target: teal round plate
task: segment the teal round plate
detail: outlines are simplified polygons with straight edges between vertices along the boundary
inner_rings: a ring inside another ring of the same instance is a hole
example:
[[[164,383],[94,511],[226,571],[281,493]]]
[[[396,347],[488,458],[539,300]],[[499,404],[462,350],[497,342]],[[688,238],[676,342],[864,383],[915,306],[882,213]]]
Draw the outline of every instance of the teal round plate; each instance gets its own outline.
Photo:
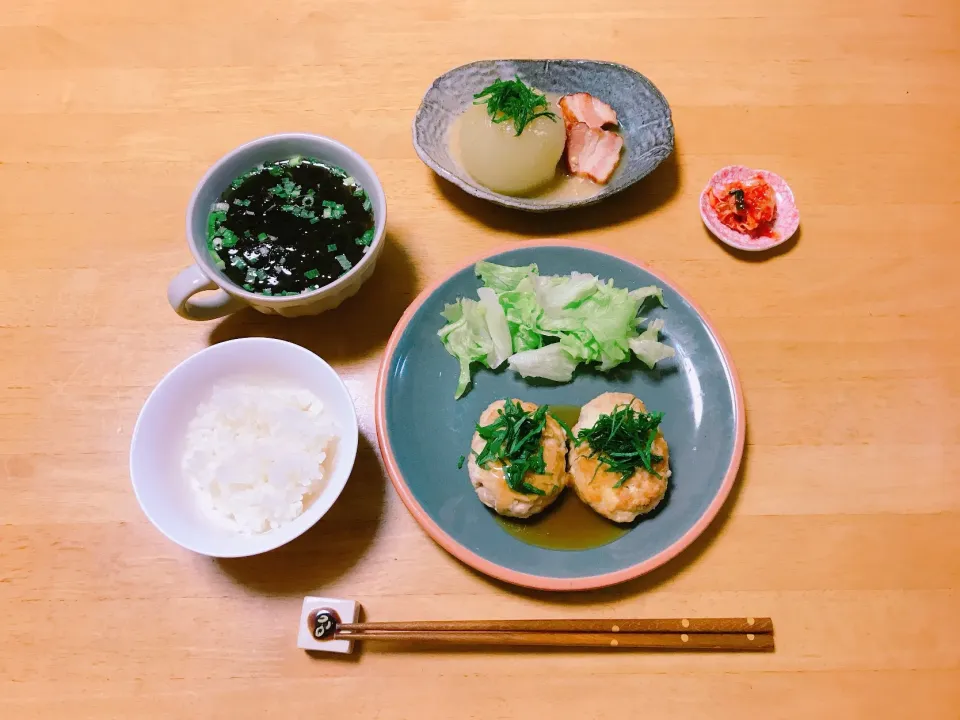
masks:
[[[665,319],[664,341],[676,349],[676,355],[651,372],[634,362],[605,374],[580,368],[569,384],[525,380],[510,370],[476,370],[471,388],[459,401],[454,399],[459,364],[445,350],[436,332],[446,323],[439,313],[459,296],[475,297],[480,283],[473,273],[474,261],[426,289],[405,312],[389,340],[380,369],[376,397],[376,423],[380,447],[390,479],[409,511],[434,540],[464,563],[495,578],[528,587],[552,590],[575,590],[602,587],[632,579],[662,565],[685,549],[710,523],[729,494],[739,469],[745,437],[744,403],[735,369],[716,331],[693,302],[659,274],[623,257],[579,245],[549,242],[514,245],[479,258],[510,265],[538,264],[541,274],[591,273],[629,289],[655,284],[662,287],[667,307],[650,314]],[[670,447],[670,491],[657,511],[637,521],[628,532],[608,544],[584,550],[553,550],[529,544],[508,533],[476,496],[465,469],[457,470],[459,456],[467,454],[480,411],[497,399],[514,397],[540,404],[579,406],[607,391],[631,392],[650,408],[665,412],[662,429]]]

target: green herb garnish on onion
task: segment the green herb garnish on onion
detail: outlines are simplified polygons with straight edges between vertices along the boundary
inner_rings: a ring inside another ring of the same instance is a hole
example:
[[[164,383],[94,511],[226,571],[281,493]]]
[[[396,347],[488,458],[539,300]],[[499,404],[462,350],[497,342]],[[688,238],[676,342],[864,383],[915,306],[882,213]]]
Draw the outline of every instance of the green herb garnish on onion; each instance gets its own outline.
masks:
[[[548,110],[549,106],[546,96],[535,92],[517,77],[513,80],[497,80],[474,96],[474,104],[486,104],[489,115],[493,123],[501,123],[511,119],[514,123],[515,135],[519,136],[530,122],[540,117],[546,117],[556,122],[557,118],[556,114]]]
[[[476,425],[477,434],[487,443],[478,455],[475,462],[484,469],[490,461],[503,462],[505,479],[509,488],[515,492],[527,494],[544,495],[544,491],[524,481],[525,473],[544,474],[546,470],[541,441],[546,424],[547,406],[542,406],[532,412],[526,412],[518,401],[508,401],[498,412],[498,418],[487,426]]]
[[[613,486],[618,489],[640,468],[660,477],[653,467],[654,463],[660,462],[664,459],[653,452],[653,446],[663,416],[663,412],[643,413],[628,405],[618,405],[607,415],[601,415],[593,426],[580,431],[575,440],[579,443],[587,442],[591,450],[589,457],[595,458],[612,473],[620,475],[620,480]]]

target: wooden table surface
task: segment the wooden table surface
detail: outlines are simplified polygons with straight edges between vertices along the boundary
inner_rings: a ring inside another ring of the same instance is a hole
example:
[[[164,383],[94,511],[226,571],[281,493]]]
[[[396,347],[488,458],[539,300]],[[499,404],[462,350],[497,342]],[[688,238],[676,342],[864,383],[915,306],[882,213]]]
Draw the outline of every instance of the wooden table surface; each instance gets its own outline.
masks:
[[[187,0],[147,3],[130,0],[11,0],[0,6],[0,716],[6,718],[295,718],[311,716],[369,719],[538,718],[950,718],[960,718],[960,383],[957,270],[960,173],[960,7],[955,0],[744,0],[728,3],[688,0],[417,0],[396,4],[374,0]],[[383,346],[402,310],[425,284],[486,247],[552,235],[636,254],[680,283],[713,317],[740,370],[747,404],[748,446],[739,483],[720,517],[684,555],[644,578],[604,591],[560,595],[518,590],[480,577],[448,556],[419,529],[389,486],[378,457],[372,411],[374,380]],[[134,420],[149,390],[169,368],[210,343],[251,334],[290,338],[320,353],[344,375],[358,407],[363,434],[357,468],[340,502],[309,534],[260,559],[217,562],[168,543],[144,518],[130,489],[126,457]],[[412,151],[409,123],[433,77],[468,60],[496,57],[586,57],[621,61],[650,76],[671,102],[678,136],[675,155],[631,192],[572,216],[531,217],[500,211],[438,182]],[[248,139],[285,129],[331,134],[362,152],[379,173],[390,199],[389,243],[372,284],[340,310],[318,318],[290,322],[246,313],[206,325],[182,320],[166,305],[165,284],[190,259],[183,237],[185,205],[195,183],[215,158]],[[294,644],[299,606],[307,593],[360,599],[371,619],[770,615],[777,625],[778,652],[762,656],[490,651],[388,652],[372,648],[350,659],[310,658]],[[802,213],[802,236],[785,251],[763,259],[732,253],[710,240],[697,214],[697,195],[714,169],[733,162],[773,169],[791,181]]]

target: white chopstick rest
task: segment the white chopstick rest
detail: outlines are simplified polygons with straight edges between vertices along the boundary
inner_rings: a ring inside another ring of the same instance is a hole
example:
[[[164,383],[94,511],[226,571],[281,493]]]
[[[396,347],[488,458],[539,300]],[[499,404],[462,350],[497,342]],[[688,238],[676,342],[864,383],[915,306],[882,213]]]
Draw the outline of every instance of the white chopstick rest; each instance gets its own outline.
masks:
[[[309,596],[304,599],[300,616],[297,646],[304,650],[345,654],[351,653],[353,648],[353,641],[344,639],[317,640],[314,635],[314,615],[317,610],[330,609],[335,611],[342,623],[354,623],[358,621],[360,606],[357,602],[350,600],[316,597]]]

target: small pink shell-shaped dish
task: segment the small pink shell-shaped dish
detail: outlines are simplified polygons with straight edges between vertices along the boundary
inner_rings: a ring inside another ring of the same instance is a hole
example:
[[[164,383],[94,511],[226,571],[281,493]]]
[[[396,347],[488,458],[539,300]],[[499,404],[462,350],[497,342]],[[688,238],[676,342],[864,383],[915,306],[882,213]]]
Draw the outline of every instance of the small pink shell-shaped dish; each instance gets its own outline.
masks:
[[[744,251],[762,251],[770,249],[787,241],[794,235],[798,228],[800,220],[793,193],[786,181],[777,174],[764,170],[756,170],[736,165],[722,168],[714,174],[700,196],[700,213],[706,227],[720,240],[730,246]],[[777,211],[774,221],[771,235],[755,237],[732,229],[720,222],[715,210],[711,207],[708,196],[712,187],[722,188],[735,181],[744,182],[758,176],[766,181],[774,190],[776,195]]]

